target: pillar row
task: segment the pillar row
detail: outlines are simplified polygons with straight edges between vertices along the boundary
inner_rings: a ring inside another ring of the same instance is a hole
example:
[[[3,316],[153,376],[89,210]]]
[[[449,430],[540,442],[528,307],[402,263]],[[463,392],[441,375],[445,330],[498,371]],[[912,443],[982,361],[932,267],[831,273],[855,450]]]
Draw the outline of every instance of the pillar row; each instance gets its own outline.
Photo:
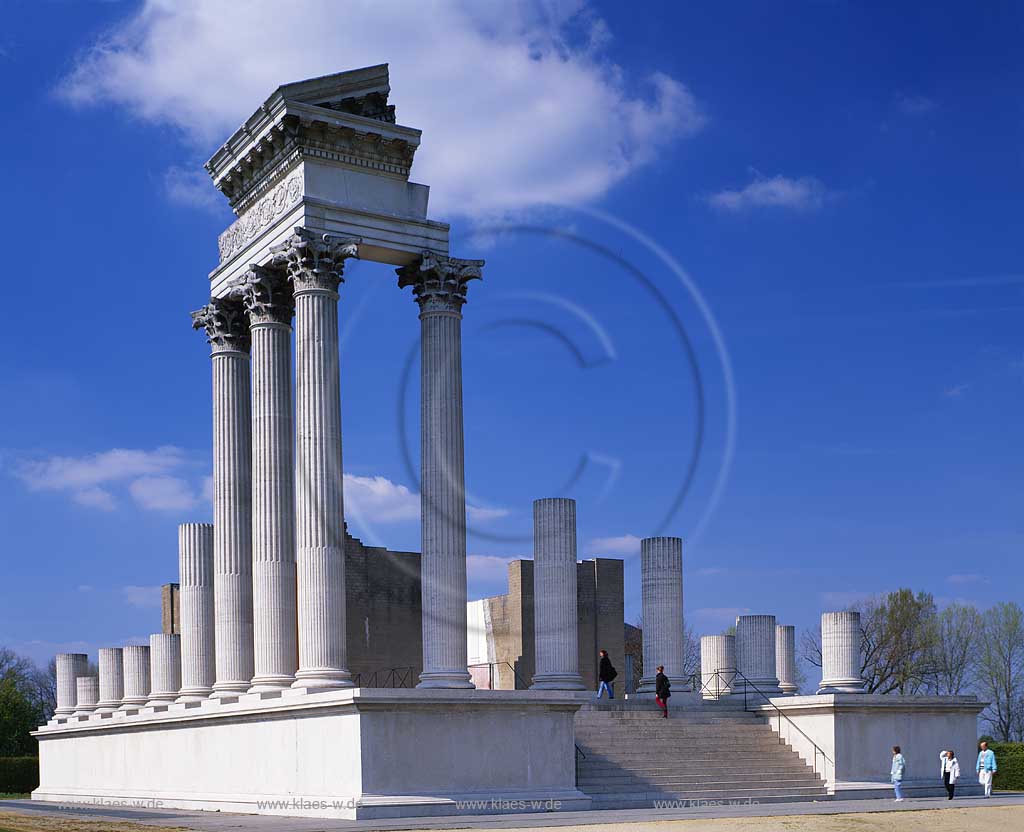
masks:
[[[56,667],[56,706],[54,714],[55,718],[66,718],[74,713],[77,703],[77,690],[76,679],[81,676],[86,676],[88,672],[88,658],[86,654],[74,653],[62,653],[56,655],[55,663]]]
[[[145,705],[148,701],[151,688],[151,670],[150,649],[148,645],[127,645],[122,648],[123,659],[124,693],[122,704],[119,710],[125,711],[139,708]]]
[[[701,636],[700,644],[702,685],[702,694],[704,699],[715,699],[732,693],[736,666],[736,637],[729,634]]]
[[[823,612],[821,622],[822,644],[822,679],[817,693],[864,693],[865,683],[861,675],[861,662],[862,640],[860,612]]]
[[[99,686],[99,697],[97,712],[102,713],[112,713],[121,706],[124,693],[123,654],[122,648],[100,648],[98,652]]]
[[[73,717],[88,716],[95,712],[99,699],[99,678],[95,676],[78,676],[76,680],[76,706]]]
[[[162,633],[150,635],[151,689],[147,706],[165,705],[177,699],[181,686],[181,658],[180,635]]]
[[[799,689],[796,677],[795,625],[776,625],[776,669],[780,688],[783,694],[790,695],[797,693]]]
[[[736,649],[738,674],[734,687],[741,690],[749,684],[751,693],[758,691],[766,696],[777,695],[781,692],[776,667],[776,644],[775,640],[776,620],[774,615],[744,615],[737,618],[736,629]]]

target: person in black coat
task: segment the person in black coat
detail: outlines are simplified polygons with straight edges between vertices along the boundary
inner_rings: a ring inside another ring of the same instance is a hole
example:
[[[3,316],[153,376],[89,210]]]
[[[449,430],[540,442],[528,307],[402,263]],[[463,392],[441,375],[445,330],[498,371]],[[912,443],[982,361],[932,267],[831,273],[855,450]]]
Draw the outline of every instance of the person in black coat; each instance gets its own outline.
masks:
[[[609,699],[614,699],[613,682],[617,675],[617,672],[613,666],[609,658],[606,650],[602,649],[599,654],[600,656],[599,669],[599,685],[597,698],[601,697],[602,693],[606,691]]]
[[[671,685],[669,679],[664,673],[664,666],[658,666],[655,681],[656,702],[663,711],[663,718],[668,718],[668,700],[671,695]]]

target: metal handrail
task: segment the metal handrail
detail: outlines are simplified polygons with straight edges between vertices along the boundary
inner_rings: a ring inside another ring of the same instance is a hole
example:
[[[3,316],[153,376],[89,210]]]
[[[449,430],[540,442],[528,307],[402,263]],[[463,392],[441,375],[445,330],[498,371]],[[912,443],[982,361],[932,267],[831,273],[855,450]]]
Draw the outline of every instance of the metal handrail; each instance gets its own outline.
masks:
[[[781,732],[783,719],[807,741],[811,744],[814,750],[814,771],[818,774],[818,755],[820,754],[825,763],[831,764],[834,773],[835,763],[820,746],[790,718],[762,691],[742,673],[735,668],[724,668],[716,670],[710,676],[715,682],[715,697],[720,699],[722,690],[733,691],[735,680],[739,677],[743,682],[744,712],[750,712],[748,705],[748,691],[752,689],[763,698],[765,702],[773,708],[778,715],[779,723],[778,732],[780,743],[785,743]],[[692,684],[691,687],[701,694],[707,688],[710,694],[709,681],[698,686]],[[731,675],[732,681],[726,683],[724,687],[720,687],[718,683],[724,680],[725,674]],[[823,765],[822,777],[828,783],[827,768]]]
[[[356,687],[381,688],[407,688],[413,686],[415,667],[411,666],[406,666],[397,668],[379,669],[369,674],[364,684],[363,679],[364,673],[357,673],[352,678],[353,683]],[[383,677],[380,684],[378,684],[380,673]]]
[[[529,689],[529,685],[521,677],[513,664],[507,661],[503,660],[499,661],[473,664],[468,666],[469,668],[480,667],[488,667],[489,671],[489,681],[491,689],[494,689],[494,675],[493,670],[496,666],[505,665],[512,671],[517,689]]]

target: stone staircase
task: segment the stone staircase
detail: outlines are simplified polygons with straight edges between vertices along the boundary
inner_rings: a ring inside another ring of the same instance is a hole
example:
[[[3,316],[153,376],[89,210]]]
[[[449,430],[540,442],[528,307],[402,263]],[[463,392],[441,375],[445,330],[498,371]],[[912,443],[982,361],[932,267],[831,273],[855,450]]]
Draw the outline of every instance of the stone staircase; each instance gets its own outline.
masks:
[[[692,696],[677,695],[666,721],[653,701],[619,700],[590,703],[581,708],[575,719],[576,743],[582,754],[577,755],[578,788],[592,798],[594,808],[649,808],[661,801],[721,801],[725,803],[774,802],[830,799],[823,781],[788,745],[782,743],[763,718],[743,710],[741,701],[720,700],[704,702]]]

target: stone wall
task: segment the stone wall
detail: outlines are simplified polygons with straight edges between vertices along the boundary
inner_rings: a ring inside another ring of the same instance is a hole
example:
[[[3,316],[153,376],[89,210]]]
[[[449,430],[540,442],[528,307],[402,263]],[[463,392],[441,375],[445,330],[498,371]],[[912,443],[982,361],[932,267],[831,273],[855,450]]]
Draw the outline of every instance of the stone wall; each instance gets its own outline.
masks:
[[[534,569],[532,560],[515,560],[508,565],[509,589],[507,594],[471,603],[470,621],[487,621],[488,633],[472,635],[471,642],[478,656],[471,652],[470,663],[491,661],[495,664],[489,671],[481,667],[476,676],[477,680],[488,678],[496,689],[529,688],[535,668],[533,604]],[[624,632],[623,561],[601,558],[577,563],[577,617],[580,672],[587,689],[597,689],[597,651],[605,648],[620,674],[618,682],[625,683]]]
[[[180,634],[180,585],[176,583],[169,583],[161,586],[161,633],[166,634]]]

